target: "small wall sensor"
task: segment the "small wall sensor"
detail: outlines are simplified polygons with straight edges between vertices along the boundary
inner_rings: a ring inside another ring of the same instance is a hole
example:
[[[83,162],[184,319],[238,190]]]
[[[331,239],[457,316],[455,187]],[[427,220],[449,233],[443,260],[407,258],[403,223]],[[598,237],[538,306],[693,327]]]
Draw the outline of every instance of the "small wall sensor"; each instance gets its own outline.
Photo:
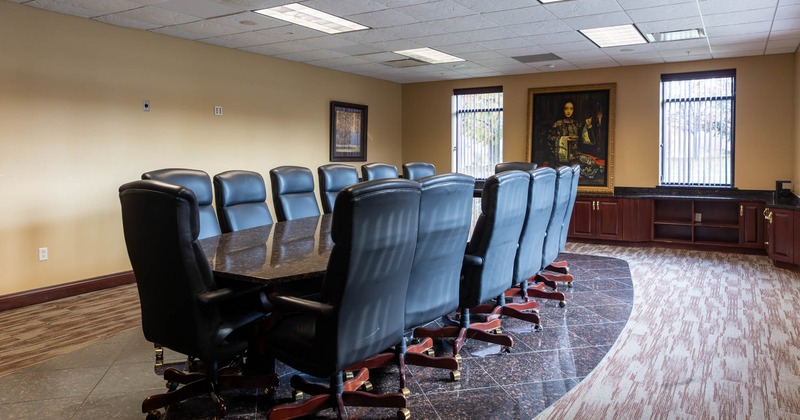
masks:
[[[144,100],[143,103],[143,110],[144,112],[148,112],[150,111],[150,107],[149,100]]]

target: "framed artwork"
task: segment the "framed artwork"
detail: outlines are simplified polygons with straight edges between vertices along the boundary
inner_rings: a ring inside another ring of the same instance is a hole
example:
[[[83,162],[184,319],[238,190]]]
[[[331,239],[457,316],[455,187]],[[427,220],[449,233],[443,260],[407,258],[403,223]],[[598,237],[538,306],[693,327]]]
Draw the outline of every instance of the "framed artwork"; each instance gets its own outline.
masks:
[[[368,106],[332,101],[330,107],[330,161],[334,162],[351,161],[367,161],[367,132]]]
[[[614,182],[614,148],[616,83],[606,84],[541,88],[530,88],[528,94],[528,157],[540,166],[558,167],[564,165],[580,164],[579,193],[613,194]]]

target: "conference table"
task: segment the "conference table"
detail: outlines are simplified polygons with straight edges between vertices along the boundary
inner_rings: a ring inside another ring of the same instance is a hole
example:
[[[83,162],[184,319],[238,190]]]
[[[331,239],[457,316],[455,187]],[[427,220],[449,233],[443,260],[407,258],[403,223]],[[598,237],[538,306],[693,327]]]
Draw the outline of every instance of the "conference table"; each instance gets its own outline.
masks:
[[[306,279],[320,279],[326,270],[333,244],[330,235],[332,213],[324,215],[275,223],[271,225],[237,231],[203,239],[199,241],[217,278],[268,284],[273,287]]]

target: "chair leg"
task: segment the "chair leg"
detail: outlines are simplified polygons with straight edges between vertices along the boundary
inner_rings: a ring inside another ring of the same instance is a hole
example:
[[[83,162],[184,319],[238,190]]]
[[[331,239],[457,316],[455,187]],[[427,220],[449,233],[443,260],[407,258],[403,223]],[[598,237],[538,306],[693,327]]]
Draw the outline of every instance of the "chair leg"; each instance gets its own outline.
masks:
[[[273,407],[268,413],[269,420],[282,419],[288,419],[306,416],[328,408],[335,408],[340,418],[346,417],[346,406],[384,407],[401,408],[400,412],[406,413],[407,401],[405,396],[401,393],[396,393],[379,395],[357,390],[369,379],[369,371],[365,367],[356,374],[354,378],[347,381],[343,381],[341,372],[336,374],[331,377],[329,386],[309,382],[298,376],[293,376],[290,381],[292,387],[313,396],[300,402],[280,405]]]
[[[563,308],[566,306],[566,298],[564,293],[556,291],[549,291],[545,290],[545,285],[544,281],[539,283],[528,287],[528,295],[532,297],[536,297],[546,299],[559,301],[559,306]],[[537,273],[536,278],[537,280],[543,277],[543,276]]]
[[[568,261],[554,261],[545,268],[546,272],[547,271],[553,272],[551,273],[544,274],[554,282],[558,282],[567,283],[567,287],[572,287],[573,276],[569,272]]]

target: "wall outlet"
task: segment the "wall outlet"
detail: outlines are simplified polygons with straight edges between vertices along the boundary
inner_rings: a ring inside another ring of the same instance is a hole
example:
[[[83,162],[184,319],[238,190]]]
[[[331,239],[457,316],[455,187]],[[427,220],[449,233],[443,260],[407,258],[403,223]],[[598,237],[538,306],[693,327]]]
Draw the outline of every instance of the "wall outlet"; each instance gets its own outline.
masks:
[[[694,221],[697,223],[703,222],[702,221],[702,214],[700,213],[695,213],[694,217]]]
[[[38,249],[38,257],[39,261],[46,261],[48,258],[48,248],[46,247],[42,247]]]
[[[144,100],[143,103],[143,111],[145,112],[149,112],[150,110],[150,105],[149,100]]]
[[[214,108],[214,112],[215,116],[222,116],[223,113],[222,106],[215,106]]]

